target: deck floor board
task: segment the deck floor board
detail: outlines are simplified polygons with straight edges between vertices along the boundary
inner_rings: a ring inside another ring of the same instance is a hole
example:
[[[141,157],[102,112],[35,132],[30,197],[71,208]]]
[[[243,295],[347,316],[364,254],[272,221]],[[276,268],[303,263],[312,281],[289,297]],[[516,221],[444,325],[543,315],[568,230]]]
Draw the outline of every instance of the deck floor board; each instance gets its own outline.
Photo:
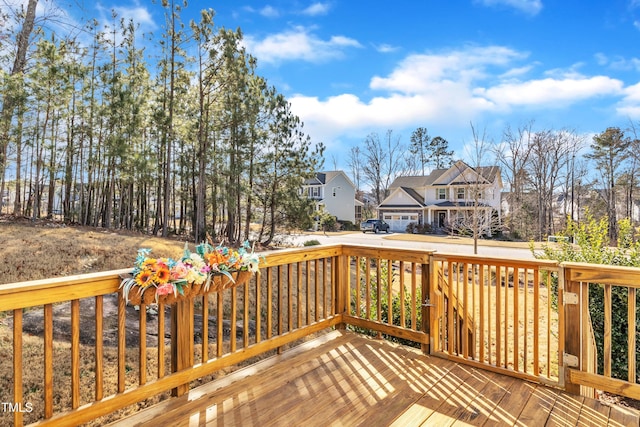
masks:
[[[111,426],[219,426],[223,425],[264,426],[302,425],[309,426],[354,426],[507,425],[529,426],[552,425],[638,425],[638,414],[621,408],[608,406],[595,400],[566,394],[554,389],[435,357],[422,354],[419,350],[343,331],[335,331],[316,340],[311,341],[194,389],[182,397],[170,399],[118,421]]]

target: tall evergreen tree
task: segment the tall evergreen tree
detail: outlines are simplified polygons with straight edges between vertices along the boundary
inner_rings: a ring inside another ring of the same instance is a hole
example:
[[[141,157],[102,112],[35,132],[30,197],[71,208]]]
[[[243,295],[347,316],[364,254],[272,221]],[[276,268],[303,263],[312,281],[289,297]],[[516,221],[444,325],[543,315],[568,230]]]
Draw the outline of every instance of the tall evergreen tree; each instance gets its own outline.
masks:
[[[591,146],[592,152],[585,157],[594,161],[596,168],[600,173],[600,177],[599,182],[601,186],[601,196],[604,200],[609,221],[609,237],[613,245],[617,240],[617,217],[616,202],[617,194],[615,186],[620,173],[620,168],[629,155],[628,149],[630,145],[630,139],[626,136],[622,130],[616,127],[612,127],[599,134],[594,136]]]
[[[431,141],[431,138],[426,127],[420,127],[411,132],[409,151],[414,158],[416,158],[419,164],[422,175],[424,176],[426,172],[426,167],[429,162],[429,145]]]

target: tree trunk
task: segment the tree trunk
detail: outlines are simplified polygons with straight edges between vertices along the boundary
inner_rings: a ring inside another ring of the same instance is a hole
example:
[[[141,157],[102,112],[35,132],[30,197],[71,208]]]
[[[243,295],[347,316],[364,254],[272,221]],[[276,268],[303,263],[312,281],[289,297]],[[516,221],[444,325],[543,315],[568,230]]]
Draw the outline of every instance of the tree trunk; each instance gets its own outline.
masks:
[[[7,166],[6,156],[12,119],[16,105],[18,95],[14,93],[12,89],[8,88],[5,92],[0,115],[0,195],[4,195],[5,185],[5,174]],[[27,7],[27,11],[24,18],[24,24],[17,37],[17,46],[16,55],[11,72],[11,76],[15,76],[23,73],[26,65],[26,55],[28,50],[29,40],[34,27],[36,11],[38,0],[29,0]],[[3,198],[0,196],[0,212],[2,208]]]

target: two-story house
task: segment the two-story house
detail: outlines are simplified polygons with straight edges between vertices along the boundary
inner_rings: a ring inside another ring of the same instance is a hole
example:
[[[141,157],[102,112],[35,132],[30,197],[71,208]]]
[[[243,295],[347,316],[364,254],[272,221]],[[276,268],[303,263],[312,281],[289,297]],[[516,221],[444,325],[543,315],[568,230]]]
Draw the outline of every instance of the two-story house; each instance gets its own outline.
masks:
[[[426,176],[407,176],[399,177],[390,185],[390,194],[378,207],[379,217],[388,222],[392,231],[404,231],[410,223],[431,225],[434,229],[443,228],[458,223],[462,223],[473,214],[480,214],[485,228],[484,233],[490,233],[490,224],[495,221],[501,223],[501,191],[503,187],[499,167],[495,166],[473,168],[462,161],[458,161],[447,169],[436,169]]]
[[[355,185],[343,171],[325,171],[316,173],[315,177],[308,180],[303,184],[302,189],[303,194],[316,202],[316,210],[324,209],[327,212],[336,217],[339,221],[349,221],[354,224],[358,223],[361,220],[362,202],[355,199],[356,193]]]

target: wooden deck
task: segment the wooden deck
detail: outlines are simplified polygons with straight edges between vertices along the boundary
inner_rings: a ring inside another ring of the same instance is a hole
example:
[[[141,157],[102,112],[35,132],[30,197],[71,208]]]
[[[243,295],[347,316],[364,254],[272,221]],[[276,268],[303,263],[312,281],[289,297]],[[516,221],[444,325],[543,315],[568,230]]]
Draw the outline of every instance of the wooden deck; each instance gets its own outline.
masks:
[[[639,417],[634,411],[608,406],[591,399],[567,394],[554,389],[422,354],[419,350],[342,331],[334,331],[328,334],[200,387],[179,398],[170,399],[113,424],[117,426],[152,425],[192,426],[207,425],[277,426],[292,425],[317,426],[340,425],[350,426],[485,425],[639,426]]]

